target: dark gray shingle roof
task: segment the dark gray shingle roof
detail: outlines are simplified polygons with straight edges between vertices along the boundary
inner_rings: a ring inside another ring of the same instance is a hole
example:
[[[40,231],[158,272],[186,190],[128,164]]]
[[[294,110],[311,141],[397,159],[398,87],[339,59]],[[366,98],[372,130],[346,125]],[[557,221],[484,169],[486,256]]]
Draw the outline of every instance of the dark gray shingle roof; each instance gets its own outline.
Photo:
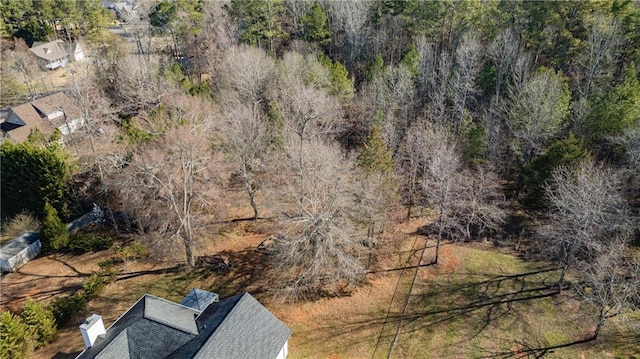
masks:
[[[216,358],[223,359],[227,358],[248,359],[276,358],[292,331],[249,294],[245,293],[238,296],[238,300],[223,320],[193,358]]]
[[[80,354],[78,358],[102,358],[106,359],[135,358],[223,358],[252,359],[275,358],[293,332],[248,293],[244,293],[216,302],[212,302],[202,311],[146,294],[108,329],[103,339],[98,339],[94,345]],[[210,299],[212,293],[204,291],[197,292],[191,291],[197,296]]]
[[[194,319],[200,312],[151,295],[145,294],[141,299],[109,327],[103,339],[98,339],[91,348],[87,349],[77,357],[82,358],[121,359],[119,358],[144,359],[163,358],[169,353],[185,344],[198,334]]]

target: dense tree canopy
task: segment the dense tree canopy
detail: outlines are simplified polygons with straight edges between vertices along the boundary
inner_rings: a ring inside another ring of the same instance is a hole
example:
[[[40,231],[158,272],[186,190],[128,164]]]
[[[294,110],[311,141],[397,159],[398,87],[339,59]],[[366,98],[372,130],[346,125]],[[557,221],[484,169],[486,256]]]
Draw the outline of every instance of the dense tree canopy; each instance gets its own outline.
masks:
[[[101,190],[86,195],[113,212],[112,221],[139,236],[155,251],[178,244],[188,265],[196,266],[202,240],[222,222],[265,221],[264,232],[275,238],[267,260],[282,274],[274,290],[294,298],[342,293],[366,279],[366,266],[376,255],[388,214],[400,208],[409,220],[420,214],[422,233],[436,244],[435,265],[442,242],[488,239],[510,242],[515,237],[508,219],[525,216],[541,228],[554,227],[535,245],[552,248],[547,258],[560,264],[562,272],[582,267],[592,281],[621,277],[584,265],[586,257],[623,272],[629,261],[599,256],[608,239],[619,237],[624,243],[638,228],[629,225],[640,207],[638,178],[640,111],[640,4],[629,0],[578,1],[276,0],[164,0],[141,2],[125,36],[110,35],[86,40],[93,57],[85,78],[73,74],[72,92],[80,99],[87,124],[69,143],[90,141],[91,155],[77,153],[79,163]],[[26,45],[56,38],[72,39],[104,31],[105,11],[97,1],[0,1],[0,29],[3,39],[2,103],[9,106],[49,91]],[[25,210],[45,217],[45,231],[54,237],[63,226],[55,211],[64,218],[66,194],[72,166],[65,151],[35,133],[27,143],[2,143],[2,217],[8,217]],[[234,206],[231,219],[224,216],[226,206]]]
[[[30,45],[37,41],[49,41],[56,38],[56,31],[64,39],[76,38],[80,36],[96,34],[106,22],[108,17],[107,10],[101,4],[99,0],[73,1],[47,0],[30,1],[16,0],[10,0],[0,2],[0,33],[3,38],[10,38],[15,37],[22,38]]]
[[[5,140],[0,146],[1,166],[1,176],[2,216],[10,216],[26,210],[39,216],[44,215],[43,210],[46,201],[63,213],[67,210],[65,196],[71,178],[72,170],[69,158],[65,151],[61,149],[57,143],[48,144],[43,146],[29,141],[18,144],[13,143]]]

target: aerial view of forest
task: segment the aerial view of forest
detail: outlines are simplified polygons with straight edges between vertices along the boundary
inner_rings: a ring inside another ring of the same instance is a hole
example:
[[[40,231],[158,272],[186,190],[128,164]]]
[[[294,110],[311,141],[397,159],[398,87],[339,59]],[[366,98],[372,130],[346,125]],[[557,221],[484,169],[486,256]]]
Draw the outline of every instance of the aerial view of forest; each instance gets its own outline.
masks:
[[[103,316],[106,328],[146,293],[178,303],[193,287],[217,293],[222,299],[247,291],[293,331],[288,342],[288,358],[640,358],[640,1],[377,0],[1,0],[0,5],[0,184],[2,263],[0,318],[0,358],[75,358],[85,347],[78,326],[94,312]],[[40,237],[38,252],[13,269],[6,247],[27,233]]]

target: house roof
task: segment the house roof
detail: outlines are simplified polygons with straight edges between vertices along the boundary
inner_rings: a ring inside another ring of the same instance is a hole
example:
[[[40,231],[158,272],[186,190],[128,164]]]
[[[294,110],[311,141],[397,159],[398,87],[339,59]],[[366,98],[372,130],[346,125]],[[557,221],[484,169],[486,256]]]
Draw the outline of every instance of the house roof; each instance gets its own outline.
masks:
[[[272,314],[253,297],[247,293],[237,296],[237,303],[227,312],[223,306],[218,307],[214,304],[208,307],[202,314],[204,323],[208,314],[215,318],[224,316],[224,318],[207,340],[193,357],[198,358],[210,358],[217,359],[234,358],[251,359],[276,358],[293,331]]]
[[[234,358],[259,359],[276,357],[290,336],[291,330],[287,327],[247,292],[216,302],[212,302],[202,311],[146,294],[111,326],[107,330],[103,338],[97,339],[93,346],[81,353],[77,358]],[[210,292],[200,291],[200,297]]]
[[[57,110],[63,110],[69,120],[79,118],[81,115],[81,109],[63,92],[58,92],[51,95],[36,99],[31,102],[32,106],[43,115],[48,115],[52,114]]]
[[[42,134],[46,137],[50,136],[54,132],[55,126],[47,120],[42,118],[35,108],[29,103],[20,105],[11,108],[9,114],[2,127],[6,131],[9,138],[16,142],[21,142],[27,139],[33,128],[38,128]],[[12,124],[10,126],[5,124]],[[19,127],[13,127],[17,125]]]
[[[54,41],[50,42],[33,46],[30,51],[40,58],[50,61],[56,60],[67,56],[68,54],[65,50],[63,45],[65,41],[59,40]]]
[[[81,109],[73,103],[73,101],[62,92],[59,92],[54,94],[37,99],[27,103],[12,107],[7,117],[2,125],[2,129],[6,132],[8,137],[17,143],[27,139],[32,129],[38,128],[44,137],[48,137],[54,132],[55,128],[64,124],[64,118],[61,116],[48,121],[47,116],[53,116],[57,111],[62,110],[67,118],[67,122],[81,117]]]

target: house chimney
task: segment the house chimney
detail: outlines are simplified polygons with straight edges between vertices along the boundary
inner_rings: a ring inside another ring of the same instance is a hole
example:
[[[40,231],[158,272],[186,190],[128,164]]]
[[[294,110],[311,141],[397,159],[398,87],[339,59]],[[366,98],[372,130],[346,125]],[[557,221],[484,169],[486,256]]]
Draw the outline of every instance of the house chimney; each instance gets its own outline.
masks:
[[[79,326],[85,345],[88,348],[92,347],[98,337],[106,334],[106,332],[101,316],[93,313],[90,317],[86,318],[84,322]]]

